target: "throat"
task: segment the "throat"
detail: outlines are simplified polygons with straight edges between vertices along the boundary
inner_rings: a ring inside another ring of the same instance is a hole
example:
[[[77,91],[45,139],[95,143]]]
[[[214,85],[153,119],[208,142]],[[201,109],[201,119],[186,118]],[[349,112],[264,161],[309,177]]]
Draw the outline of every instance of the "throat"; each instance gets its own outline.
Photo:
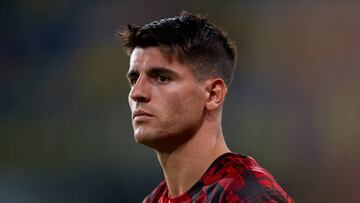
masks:
[[[178,151],[168,154],[161,153],[157,152],[158,158],[163,170],[164,175],[169,192],[169,197],[176,197],[180,196],[188,191],[201,178],[210,166],[215,159],[225,153],[230,152],[230,150],[224,145],[223,147],[210,150],[206,150],[205,152],[200,152],[194,151],[192,152],[184,150]]]

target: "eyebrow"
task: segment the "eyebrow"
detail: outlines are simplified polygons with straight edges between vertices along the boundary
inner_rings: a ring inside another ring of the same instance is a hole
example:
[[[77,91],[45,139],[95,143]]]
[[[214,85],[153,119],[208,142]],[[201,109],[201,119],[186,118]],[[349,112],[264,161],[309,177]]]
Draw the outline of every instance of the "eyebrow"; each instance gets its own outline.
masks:
[[[126,74],[127,79],[128,78],[132,78],[130,77],[138,76],[139,75],[138,71],[132,70],[130,71]]]
[[[170,69],[163,67],[152,67],[145,71],[147,75],[163,74],[170,75],[168,76],[175,77],[179,77],[178,73]],[[140,75],[138,74],[140,73],[136,70],[132,70],[128,72],[126,76],[128,77],[126,78],[130,78],[132,77]]]
[[[165,74],[172,77],[178,77],[178,74],[174,71],[170,69],[162,67],[153,67],[149,69],[145,72],[149,75],[164,74]]]

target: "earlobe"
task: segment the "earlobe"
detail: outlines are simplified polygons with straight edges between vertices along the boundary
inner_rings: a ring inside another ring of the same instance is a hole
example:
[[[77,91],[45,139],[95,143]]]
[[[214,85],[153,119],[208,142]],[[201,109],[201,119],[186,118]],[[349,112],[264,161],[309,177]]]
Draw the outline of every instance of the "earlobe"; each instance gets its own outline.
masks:
[[[214,110],[222,106],[223,103],[226,95],[227,93],[227,88],[225,83],[222,79],[218,78],[217,78],[207,81],[207,90],[208,96],[206,104],[206,108],[209,110]]]

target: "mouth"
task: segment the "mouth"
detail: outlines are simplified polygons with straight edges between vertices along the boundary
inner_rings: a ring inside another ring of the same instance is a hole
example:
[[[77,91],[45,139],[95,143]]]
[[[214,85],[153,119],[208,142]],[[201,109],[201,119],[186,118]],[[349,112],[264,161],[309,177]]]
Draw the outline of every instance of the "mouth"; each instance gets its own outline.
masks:
[[[148,119],[152,117],[153,117],[155,116],[145,111],[141,110],[137,110],[133,113],[132,117],[134,121],[139,121]]]

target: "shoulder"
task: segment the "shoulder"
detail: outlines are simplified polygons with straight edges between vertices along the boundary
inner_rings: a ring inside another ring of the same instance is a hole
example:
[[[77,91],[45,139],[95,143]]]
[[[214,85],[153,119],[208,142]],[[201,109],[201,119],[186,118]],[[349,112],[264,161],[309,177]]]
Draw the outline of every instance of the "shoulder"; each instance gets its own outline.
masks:
[[[275,180],[269,172],[260,166],[253,158],[234,153],[228,154],[218,161],[218,167],[210,177],[212,176],[213,184],[218,186],[215,188],[221,188],[220,190],[212,194],[218,193],[223,202],[234,202],[247,200],[252,201],[266,201],[273,202],[271,201],[282,202],[292,202],[291,198],[286,193]]]
[[[239,184],[235,181],[231,182],[225,189],[224,187],[224,192],[222,196],[221,202],[244,202],[242,201],[249,202],[280,202],[284,203],[289,202],[291,203],[294,202],[292,198],[275,182],[270,185],[264,185],[252,179],[239,187]]]
[[[154,188],[152,192],[145,197],[142,203],[145,203],[158,202],[159,198],[161,198],[162,197],[164,192],[165,192],[167,188],[165,180],[164,180],[155,188]]]

